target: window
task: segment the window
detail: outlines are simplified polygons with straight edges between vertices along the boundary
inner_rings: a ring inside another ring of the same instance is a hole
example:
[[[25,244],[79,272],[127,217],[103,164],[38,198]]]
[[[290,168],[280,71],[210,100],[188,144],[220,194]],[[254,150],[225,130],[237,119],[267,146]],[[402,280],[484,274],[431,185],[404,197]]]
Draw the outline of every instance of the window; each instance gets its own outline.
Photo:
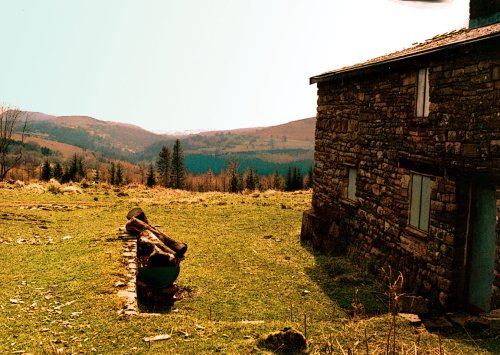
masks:
[[[429,177],[417,174],[413,174],[412,177],[410,211],[410,225],[424,231],[428,231],[429,225],[430,204],[431,192],[431,181]]]
[[[429,114],[429,103],[430,105],[429,96],[429,71],[427,67],[423,69],[419,69],[417,77],[417,85],[416,108],[416,117],[427,117]]]
[[[357,168],[349,167],[348,172],[348,191],[347,196],[349,200],[356,200],[356,188],[357,172]]]

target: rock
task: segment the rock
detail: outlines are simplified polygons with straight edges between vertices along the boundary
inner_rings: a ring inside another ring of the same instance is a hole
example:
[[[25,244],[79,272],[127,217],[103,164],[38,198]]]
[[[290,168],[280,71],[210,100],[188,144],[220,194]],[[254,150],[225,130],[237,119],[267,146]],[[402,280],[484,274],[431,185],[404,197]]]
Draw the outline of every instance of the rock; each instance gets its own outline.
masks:
[[[450,330],[453,328],[453,324],[448,321],[445,317],[439,317],[439,318],[432,320],[428,320],[424,321],[424,326],[429,330],[436,330],[445,331]]]
[[[487,319],[480,317],[472,315],[461,313],[454,313],[452,314],[447,314],[447,318],[454,324],[460,327],[465,329],[474,331],[475,330],[481,330],[490,328],[490,323]]]
[[[261,337],[258,343],[259,346],[269,349],[277,353],[284,354],[291,354],[304,353],[307,348],[307,344],[304,335],[300,332],[292,328],[287,327],[280,331],[271,333],[265,336]]]
[[[402,313],[425,314],[429,313],[429,300],[421,296],[415,296],[403,295],[398,298],[396,306],[399,312]]]
[[[160,335],[152,336],[143,338],[143,341],[146,342],[158,341],[163,340],[167,340],[171,338],[172,337],[168,334],[162,334]]]
[[[413,325],[419,325],[422,321],[418,315],[417,314],[407,313],[399,313],[398,315]]]

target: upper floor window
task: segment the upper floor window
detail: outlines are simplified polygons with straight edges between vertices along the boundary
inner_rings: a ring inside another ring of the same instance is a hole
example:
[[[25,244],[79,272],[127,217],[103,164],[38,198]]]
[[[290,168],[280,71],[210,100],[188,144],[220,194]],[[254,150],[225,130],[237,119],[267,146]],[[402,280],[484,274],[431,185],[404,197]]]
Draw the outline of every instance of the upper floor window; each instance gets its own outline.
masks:
[[[427,117],[429,114],[429,106],[430,102],[429,97],[429,68],[422,68],[424,69],[419,69],[417,77],[417,84],[416,107],[416,117]]]
[[[430,204],[431,196],[431,182],[430,177],[417,174],[413,174],[412,177],[411,193],[410,206],[409,221],[410,225],[424,231],[428,231],[429,227]]]

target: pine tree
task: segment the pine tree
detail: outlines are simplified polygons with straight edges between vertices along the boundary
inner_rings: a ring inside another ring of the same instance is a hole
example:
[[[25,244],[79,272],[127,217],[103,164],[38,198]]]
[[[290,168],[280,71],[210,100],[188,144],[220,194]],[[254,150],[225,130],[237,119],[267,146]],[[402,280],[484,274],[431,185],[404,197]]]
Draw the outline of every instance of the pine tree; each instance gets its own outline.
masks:
[[[55,180],[61,181],[61,179],[63,175],[63,170],[61,165],[60,162],[57,162],[55,165],[53,172],[53,176]]]
[[[229,178],[229,189],[228,187],[229,192],[233,192],[234,193],[242,191],[242,180],[238,172],[239,165],[238,161],[234,160],[228,162],[226,169],[227,174]]]
[[[71,177],[70,168],[66,165],[63,170],[63,173],[61,177],[61,183],[67,183],[71,181]]]
[[[153,163],[151,163],[147,178],[147,182],[146,183],[148,187],[153,187],[155,184],[156,186],[155,171]]]
[[[121,165],[122,164],[118,163],[116,169],[115,180],[115,184],[119,186],[122,185],[123,181],[123,174],[122,170]]]
[[[41,180],[45,181],[49,181],[51,179],[52,175],[52,171],[51,166],[48,160],[45,160],[41,170],[41,177],[40,175]]]
[[[292,168],[293,167],[289,166],[287,172],[287,174],[285,184],[285,190],[288,191],[292,191],[293,189],[293,179]]]
[[[177,139],[175,143],[173,148],[172,159],[172,187],[179,189],[184,188],[185,180],[184,158],[183,153],[182,147],[179,139]]]
[[[165,187],[169,187],[171,185],[170,180],[171,175],[172,171],[172,154],[169,148],[165,144],[160,152],[158,160],[156,164],[159,174],[161,178],[161,185]]]
[[[99,183],[100,179],[99,167],[98,166],[95,170],[94,177],[94,181],[95,183]]]
[[[86,178],[86,174],[84,166],[83,158],[80,156],[78,160],[78,164],[77,175],[78,176],[80,180],[84,178]]]
[[[111,162],[110,167],[109,175],[110,175],[109,179],[109,183],[112,185],[116,185],[115,184],[116,168],[114,162]]]
[[[257,172],[250,168],[249,170],[248,168],[246,175],[245,184],[246,188],[253,191],[259,188],[259,177],[257,173]]]
[[[277,190],[281,190],[282,188],[282,177],[275,171],[273,175],[273,178],[272,183],[273,189]]]
[[[70,165],[68,171],[68,176],[69,180],[67,181],[76,181],[77,179],[78,170],[79,166],[79,162],[77,154],[75,153],[70,163]]]
[[[313,187],[314,179],[314,173],[313,169],[314,167],[312,164],[308,172],[308,179],[307,188],[311,188]]]

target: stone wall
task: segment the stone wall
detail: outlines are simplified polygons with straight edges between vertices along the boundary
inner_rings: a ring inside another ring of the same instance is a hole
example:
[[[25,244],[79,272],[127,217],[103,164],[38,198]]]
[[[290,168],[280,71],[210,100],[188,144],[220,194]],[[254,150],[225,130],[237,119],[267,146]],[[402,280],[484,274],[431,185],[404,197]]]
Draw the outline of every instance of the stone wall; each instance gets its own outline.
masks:
[[[468,227],[466,223],[469,203],[469,187],[479,183],[499,184],[500,178],[500,59],[498,41],[491,46],[473,45],[466,49],[452,50],[410,61],[401,62],[383,70],[349,76],[318,83],[318,99],[315,156],[315,180],[312,210],[304,214],[302,238],[310,240],[315,248],[334,254],[350,253],[368,258],[377,258],[405,275],[407,291],[424,295],[443,308],[454,308],[462,303],[466,277],[464,247]],[[412,172],[430,175],[432,183],[429,232],[425,233],[408,226],[409,197]],[[415,116],[416,74],[419,67],[428,67],[430,82],[430,115],[424,118]],[[348,171],[350,166],[357,167],[356,201],[347,200]],[[497,254],[494,304],[498,304],[500,281],[500,238],[498,238]]]

